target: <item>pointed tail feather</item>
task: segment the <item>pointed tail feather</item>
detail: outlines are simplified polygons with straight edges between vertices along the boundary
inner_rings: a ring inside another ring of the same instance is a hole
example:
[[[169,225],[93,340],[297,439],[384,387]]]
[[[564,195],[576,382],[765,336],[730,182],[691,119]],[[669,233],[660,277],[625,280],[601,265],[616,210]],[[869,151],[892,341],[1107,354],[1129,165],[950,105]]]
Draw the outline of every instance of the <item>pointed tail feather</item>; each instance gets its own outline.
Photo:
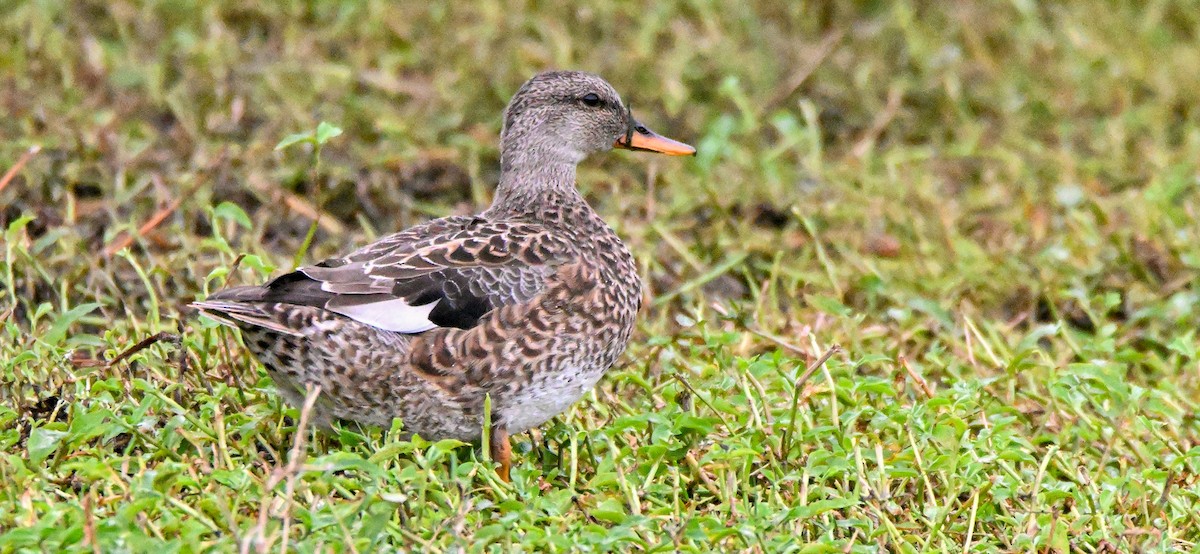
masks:
[[[301,333],[284,325],[278,321],[267,311],[263,309],[263,305],[252,300],[242,300],[235,294],[226,294],[232,292],[236,292],[240,289],[258,289],[262,287],[239,287],[219,292],[202,301],[194,302],[188,305],[198,310],[205,315],[223,324],[238,327],[249,325],[263,328],[283,334],[302,337]]]
[[[270,290],[263,286],[237,286],[212,293],[204,302],[212,302],[219,301],[243,303],[256,302],[263,302],[267,300],[266,296]]]

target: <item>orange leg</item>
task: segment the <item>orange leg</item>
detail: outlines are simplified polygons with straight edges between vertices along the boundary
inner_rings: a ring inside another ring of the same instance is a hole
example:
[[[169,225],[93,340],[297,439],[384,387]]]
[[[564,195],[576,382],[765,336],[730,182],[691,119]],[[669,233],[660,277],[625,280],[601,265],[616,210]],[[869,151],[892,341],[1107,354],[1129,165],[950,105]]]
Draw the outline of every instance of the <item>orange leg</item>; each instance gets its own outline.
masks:
[[[508,432],[503,428],[499,426],[493,426],[490,433],[490,444],[489,446],[491,458],[500,465],[497,472],[501,479],[506,482],[511,482],[510,473],[512,452]]]

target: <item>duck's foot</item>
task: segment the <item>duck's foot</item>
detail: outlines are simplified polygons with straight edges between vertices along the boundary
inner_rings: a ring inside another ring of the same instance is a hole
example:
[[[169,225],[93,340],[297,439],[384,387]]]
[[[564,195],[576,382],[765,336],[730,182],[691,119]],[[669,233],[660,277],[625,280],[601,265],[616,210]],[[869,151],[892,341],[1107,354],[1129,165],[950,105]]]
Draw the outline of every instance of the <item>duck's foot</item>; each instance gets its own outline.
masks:
[[[505,482],[511,482],[510,473],[512,452],[509,437],[509,433],[501,426],[493,425],[490,434],[490,440],[489,449],[492,460],[499,464],[497,471],[500,478]]]

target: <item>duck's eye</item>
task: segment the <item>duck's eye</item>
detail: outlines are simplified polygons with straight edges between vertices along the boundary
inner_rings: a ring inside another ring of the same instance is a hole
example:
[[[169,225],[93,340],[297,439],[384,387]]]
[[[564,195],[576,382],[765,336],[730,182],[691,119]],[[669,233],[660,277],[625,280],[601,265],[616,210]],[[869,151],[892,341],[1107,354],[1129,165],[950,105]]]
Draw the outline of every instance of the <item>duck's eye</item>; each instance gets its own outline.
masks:
[[[581,100],[586,106],[593,107],[598,107],[604,104],[602,99],[595,93],[588,93],[581,98]]]

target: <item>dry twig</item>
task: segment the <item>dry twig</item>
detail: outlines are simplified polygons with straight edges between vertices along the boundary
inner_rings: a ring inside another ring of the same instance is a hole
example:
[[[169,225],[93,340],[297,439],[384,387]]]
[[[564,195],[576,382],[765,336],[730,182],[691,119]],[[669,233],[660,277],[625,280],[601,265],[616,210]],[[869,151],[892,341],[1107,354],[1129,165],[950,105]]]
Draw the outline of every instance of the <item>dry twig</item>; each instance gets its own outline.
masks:
[[[851,151],[855,157],[861,159],[868,153],[884,130],[890,124],[897,114],[904,96],[899,87],[891,87],[889,91],[884,109],[877,114],[871,126],[856,142]]]
[[[899,357],[899,362],[908,375],[918,386],[927,399],[934,396],[932,389],[926,380],[912,369],[905,356],[902,353]]]
[[[806,370],[795,382],[793,386],[793,394],[790,417],[790,424],[785,430],[784,436],[781,441],[781,451],[778,459],[786,459],[787,454],[790,450],[790,444],[795,426],[801,391],[808,379],[820,368],[824,365],[833,354],[841,351],[840,345],[835,344],[830,347],[822,356],[809,366]]]
[[[41,145],[32,145],[0,179],[0,191],[4,190],[10,182],[29,160],[41,150]]]
[[[124,360],[158,342],[171,342],[178,346],[181,340],[180,336],[171,333],[163,332],[159,332],[140,341],[123,351],[106,364],[107,367],[111,367]]]
[[[177,210],[183,202],[194,194],[205,181],[201,179],[197,179],[170,203],[159,210],[133,233],[121,233],[106,246],[102,254],[106,258],[110,257],[123,249],[128,247],[138,238],[144,236],[160,225],[163,221]]]
[[[808,61],[797,69],[783,86],[781,86],[764,106],[771,107],[777,106],[789,97],[805,83],[812,74],[825,60],[844,36],[844,31],[839,29],[827,33],[816,47],[815,51]]]
[[[281,552],[287,552],[290,527],[290,513],[295,490],[295,481],[300,472],[305,456],[307,441],[307,430],[313,407],[321,392],[321,386],[306,385],[307,393],[300,414],[300,418],[293,439],[293,446],[289,453],[287,463],[273,470],[264,485],[264,493],[258,516],[257,524],[241,541],[240,553],[245,554],[249,552],[252,544],[257,552],[266,552],[271,543],[263,541],[272,498],[271,491],[282,482],[286,482],[285,495],[281,517],[283,523],[282,534]]]

